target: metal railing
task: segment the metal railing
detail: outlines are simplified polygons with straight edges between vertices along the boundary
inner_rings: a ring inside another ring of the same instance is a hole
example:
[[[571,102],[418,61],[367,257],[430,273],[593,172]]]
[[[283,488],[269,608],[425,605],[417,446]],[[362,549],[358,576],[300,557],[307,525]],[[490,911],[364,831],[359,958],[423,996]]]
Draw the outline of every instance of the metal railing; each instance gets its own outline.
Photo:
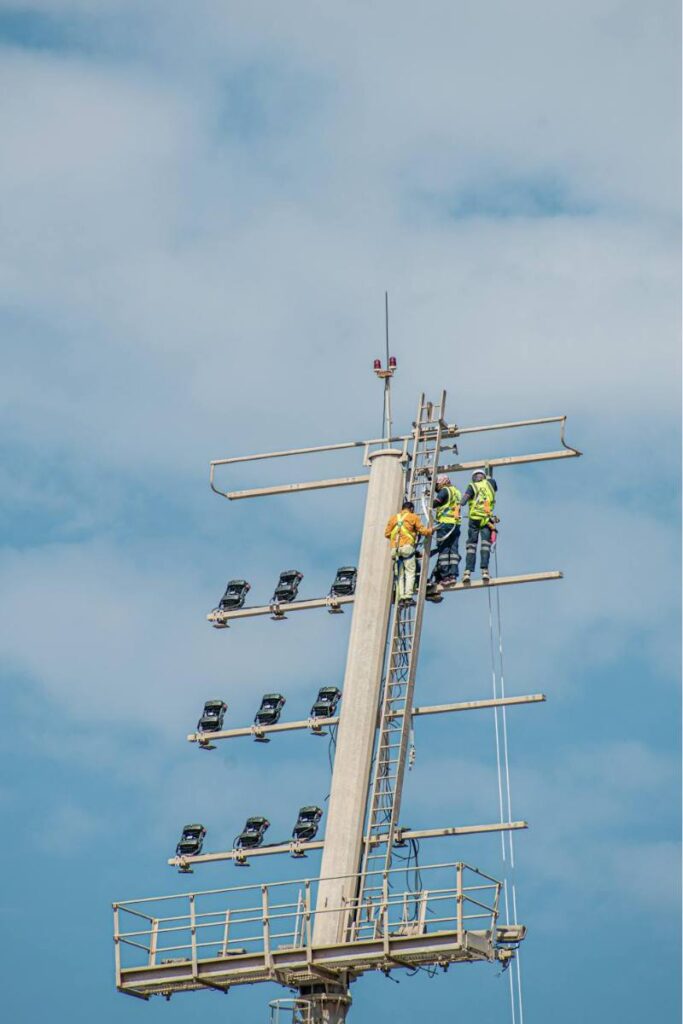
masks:
[[[400,443],[405,458],[413,434],[402,434],[387,438],[351,441],[220,459],[211,460],[209,483],[215,493],[230,500],[235,500],[334,487],[363,484],[368,483],[369,475],[359,475],[230,491],[222,490],[216,483],[216,470],[221,467],[230,467],[240,464],[307,455],[315,455],[363,448],[363,465],[368,466],[368,457],[371,451]],[[580,451],[567,444],[565,439],[566,415],[562,415],[493,424],[467,427],[450,424],[443,425],[443,439],[458,438],[467,435],[554,424],[559,424],[561,449],[557,451],[535,453],[523,456],[513,456],[488,460],[492,467],[527,463],[581,455]],[[455,463],[449,466],[438,467],[440,472],[456,472],[475,468],[483,463],[481,459],[476,462]]]
[[[311,1024],[313,1017],[313,1006],[310,1000],[301,998],[282,998],[269,1001],[269,1024]]]
[[[502,883],[465,863],[457,862],[408,869],[404,866],[370,873],[374,879],[367,875],[362,907],[357,900],[316,911],[315,900],[319,879],[311,879],[250,885],[117,902],[113,906],[117,985],[126,968],[190,962],[195,970],[198,961],[260,953],[267,965],[274,951],[290,949],[311,951],[314,920],[321,913],[345,914],[345,941],[351,943],[371,939],[453,932],[461,936],[469,929],[495,934]]]

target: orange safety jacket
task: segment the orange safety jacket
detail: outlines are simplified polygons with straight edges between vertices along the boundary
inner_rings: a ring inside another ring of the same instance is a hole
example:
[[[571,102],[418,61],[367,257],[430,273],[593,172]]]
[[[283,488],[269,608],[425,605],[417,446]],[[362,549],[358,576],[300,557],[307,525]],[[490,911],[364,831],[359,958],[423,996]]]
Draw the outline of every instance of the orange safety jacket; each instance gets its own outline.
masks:
[[[392,516],[389,520],[385,529],[385,537],[391,541],[392,549],[406,545],[415,546],[418,534],[429,536],[433,531],[431,527],[425,527],[418,515],[407,510],[402,510],[401,512]]]

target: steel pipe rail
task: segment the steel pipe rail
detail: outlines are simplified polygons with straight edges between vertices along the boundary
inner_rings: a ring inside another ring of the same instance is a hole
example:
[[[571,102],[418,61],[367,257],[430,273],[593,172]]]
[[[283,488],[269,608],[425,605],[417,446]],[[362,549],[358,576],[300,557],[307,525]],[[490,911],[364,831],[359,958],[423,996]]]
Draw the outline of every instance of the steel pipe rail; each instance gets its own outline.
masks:
[[[111,903],[113,908],[118,908],[149,922],[153,922],[155,916],[143,912],[139,909],[131,910],[132,906],[138,908],[144,905],[148,906],[152,903],[165,904],[175,900],[187,900],[192,893],[184,891],[120,900]],[[193,895],[200,896],[212,896],[220,894],[229,894],[251,890],[261,889],[261,883],[251,883],[234,886],[226,886],[198,891]],[[288,879],[265,883],[270,890],[279,890],[297,884],[309,886],[319,881],[317,877],[310,878]],[[423,871],[429,870],[446,869],[457,866],[456,862],[447,861],[427,865],[422,867]],[[469,871],[489,881],[496,882],[495,878],[479,869],[463,862],[463,866]],[[396,874],[405,870],[404,866],[391,868],[387,874]],[[360,878],[359,873],[355,871],[352,875],[344,877]],[[379,877],[383,877],[384,871],[371,872]]]
[[[343,442],[326,445],[313,446],[242,456],[211,460],[210,465],[212,467],[309,454],[317,454],[333,451],[344,450],[375,445],[409,441],[413,438],[412,434],[395,435],[388,438],[380,438]],[[566,423],[566,414],[561,416],[538,418],[519,421],[511,421],[497,424],[467,427],[460,427],[454,423],[444,426],[443,433],[448,436],[458,436],[467,434],[555,423]]]
[[[303,856],[310,851],[324,848],[325,839],[300,843],[292,842],[259,847],[252,849],[235,849],[213,853],[200,854],[194,856],[169,858],[167,864],[185,871],[194,864],[209,863],[228,860],[243,864],[253,857],[288,853],[294,856]],[[527,829],[529,824],[525,821],[515,821],[480,825],[456,826],[438,829],[418,830],[400,829],[400,841],[406,840],[461,835],[465,835]],[[372,845],[378,845],[387,841],[388,835],[380,835],[372,838]],[[368,836],[363,841],[368,843]]]
[[[314,734],[320,735],[323,727],[337,724],[340,716],[332,716],[327,718],[310,719],[259,726],[254,725],[209,733],[189,733],[186,741],[198,743],[201,747],[209,745],[215,740],[219,740],[246,737],[260,738],[265,734],[308,729]],[[546,700],[546,694],[532,694],[528,695],[487,699],[428,706],[415,706],[410,713],[412,717],[503,706],[508,706],[542,702]],[[404,710],[398,710],[390,717],[400,717],[404,715]]]
[[[522,427],[566,422],[566,415],[545,417],[519,421],[510,421],[497,424],[468,427],[456,427],[455,434],[459,436],[467,434],[510,429]]]
[[[580,456],[582,452],[567,449],[517,456],[502,457],[489,459],[482,459],[460,463],[455,463],[437,467],[439,473],[447,473],[473,470],[487,465],[493,468],[498,468],[513,465],[521,465],[544,461],[548,461]]]

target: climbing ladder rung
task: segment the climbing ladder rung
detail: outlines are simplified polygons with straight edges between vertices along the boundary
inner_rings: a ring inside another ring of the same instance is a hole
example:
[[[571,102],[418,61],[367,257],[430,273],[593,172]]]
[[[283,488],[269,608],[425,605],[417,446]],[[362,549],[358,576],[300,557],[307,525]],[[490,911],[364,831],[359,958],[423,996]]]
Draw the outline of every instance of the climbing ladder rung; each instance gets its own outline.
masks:
[[[368,818],[366,835],[372,835],[379,831],[387,840],[376,849],[367,844],[364,851],[360,900],[366,890],[365,881],[369,865],[383,862],[386,868],[391,866],[393,837],[400,808],[400,796],[408,746],[412,716],[406,712],[411,706],[429,563],[430,538],[426,537],[424,544],[421,572],[415,605],[402,608],[394,606],[390,637],[387,648],[385,677],[383,681],[373,777],[368,800]],[[422,512],[432,504],[444,422],[445,391],[439,403],[428,402],[421,394],[413,432],[413,444],[407,495],[415,504],[417,511]]]

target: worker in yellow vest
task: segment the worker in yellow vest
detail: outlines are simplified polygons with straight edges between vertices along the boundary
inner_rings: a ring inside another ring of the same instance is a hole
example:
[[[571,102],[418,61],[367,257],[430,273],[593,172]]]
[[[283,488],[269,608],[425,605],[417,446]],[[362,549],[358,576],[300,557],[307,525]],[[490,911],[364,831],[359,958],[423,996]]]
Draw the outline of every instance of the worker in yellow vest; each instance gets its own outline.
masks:
[[[459,489],[452,484],[449,477],[444,474],[437,477],[435,493],[433,501],[434,513],[436,521],[437,559],[430,581],[437,589],[457,583],[460,558],[459,547],[462,495]]]
[[[469,505],[468,515],[469,519],[468,534],[466,545],[466,568],[461,582],[469,583],[475,566],[477,546],[480,540],[480,564],[482,581],[486,582],[490,579],[489,564],[492,541],[492,530],[497,518],[492,514],[495,506],[497,482],[482,469],[474,471],[471,482],[463,496],[461,507]]]
[[[433,533],[433,527],[425,527],[414,511],[414,504],[408,500],[404,500],[401,511],[390,518],[385,529],[385,537],[390,541],[396,582],[396,601],[403,607],[415,604],[414,598],[416,573],[416,558],[415,554],[418,535],[428,536]]]

